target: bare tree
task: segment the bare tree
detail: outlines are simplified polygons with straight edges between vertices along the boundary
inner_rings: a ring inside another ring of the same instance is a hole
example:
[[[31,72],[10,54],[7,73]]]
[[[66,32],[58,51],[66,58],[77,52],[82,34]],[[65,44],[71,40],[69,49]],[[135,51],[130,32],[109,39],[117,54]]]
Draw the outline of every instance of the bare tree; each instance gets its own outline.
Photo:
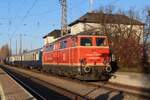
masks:
[[[114,54],[120,68],[135,68],[133,69],[141,68],[141,64],[143,55],[142,51],[143,37],[143,32],[144,24],[139,21],[136,21],[136,19],[139,19],[137,15],[138,15],[138,13],[130,9],[128,12],[125,12],[120,10],[114,14],[111,14],[114,12],[112,8],[108,6],[107,10],[103,8],[101,8],[99,12],[97,10],[97,13],[99,13],[98,24],[99,22],[98,30],[99,28],[100,33],[104,33],[108,37],[109,41],[111,44],[109,45],[111,50],[112,54]],[[118,17],[116,17],[112,18],[113,15]],[[108,16],[105,15],[107,14]],[[109,19],[109,23],[108,21]],[[92,26],[91,28],[93,28]],[[120,21],[122,22],[119,22]],[[87,29],[86,30],[87,32]]]
[[[143,47],[147,47],[145,49],[149,47],[147,46],[143,46],[143,44],[146,45],[148,45],[146,41],[149,39],[147,38],[145,38],[144,27],[145,24],[141,21],[141,17],[139,13],[132,8],[127,11],[123,11],[119,9],[118,11],[114,10],[116,9],[112,7],[114,6],[107,6],[107,8],[103,7],[102,6],[98,12],[98,10],[93,12],[94,13],[88,13],[87,16],[85,16],[81,17],[81,21],[82,19],[84,23],[83,24],[84,32],[90,34],[92,33],[97,34],[102,34],[107,36],[110,44],[109,45],[110,49],[112,54],[115,55],[115,60],[119,66],[119,68],[124,70],[131,71],[143,71],[143,59],[142,61],[144,55],[143,51],[145,51]],[[148,33],[146,37],[150,36],[148,35]],[[144,43],[145,41],[146,43],[146,44]]]
[[[146,17],[145,24],[144,35],[143,42],[144,40],[143,44],[143,48],[144,46],[143,51],[144,51],[143,54],[143,60],[144,64],[146,64],[147,65],[149,61],[149,59],[150,59],[148,55],[149,55],[149,52],[150,48],[149,50],[150,46],[150,11],[149,7],[146,11],[148,12]]]
[[[3,60],[10,55],[11,55],[10,52],[12,50],[10,50],[8,45],[6,44],[7,45],[3,45],[0,50],[0,56],[1,60]]]

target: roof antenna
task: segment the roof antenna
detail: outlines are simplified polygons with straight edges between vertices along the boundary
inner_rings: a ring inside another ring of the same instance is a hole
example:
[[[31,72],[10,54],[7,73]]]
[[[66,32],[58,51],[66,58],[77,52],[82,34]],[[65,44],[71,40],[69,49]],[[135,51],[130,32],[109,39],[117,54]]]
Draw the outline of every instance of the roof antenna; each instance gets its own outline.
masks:
[[[148,16],[150,16],[150,10],[148,10]]]
[[[93,4],[94,0],[89,0],[90,2],[90,7],[89,12],[92,12]]]

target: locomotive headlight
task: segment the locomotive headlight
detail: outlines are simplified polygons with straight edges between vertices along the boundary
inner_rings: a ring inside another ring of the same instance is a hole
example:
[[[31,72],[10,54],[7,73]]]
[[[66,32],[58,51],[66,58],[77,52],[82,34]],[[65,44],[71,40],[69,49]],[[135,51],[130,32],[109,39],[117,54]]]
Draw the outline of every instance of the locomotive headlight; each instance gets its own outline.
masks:
[[[108,64],[107,64],[105,68],[106,72],[111,72],[112,70],[111,66]]]
[[[87,73],[91,72],[91,68],[89,66],[85,66],[84,68],[84,72]]]

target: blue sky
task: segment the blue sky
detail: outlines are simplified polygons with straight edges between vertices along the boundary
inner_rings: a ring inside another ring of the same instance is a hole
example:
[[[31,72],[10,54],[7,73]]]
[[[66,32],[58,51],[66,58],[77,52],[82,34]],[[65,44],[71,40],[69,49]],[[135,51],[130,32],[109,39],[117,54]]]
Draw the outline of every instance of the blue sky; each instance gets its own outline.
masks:
[[[0,0],[0,46],[5,45],[3,44],[9,43],[10,37],[12,42],[12,49],[14,54],[16,50],[16,39],[18,42],[18,49],[19,47],[19,34],[23,34],[23,49],[28,49],[28,50],[37,48],[42,47],[43,43],[42,37],[47,33],[53,30],[54,29],[59,29],[60,27],[60,17],[61,19],[60,11],[60,7],[59,0]],[[93,6],[93,10],[97,9],[103,6],[112,5],[114,5],[116,9],[129,10],[127,9],[133,8],[138,11],[140,11],[146,7],[150,6],[150,0],[94,0]],[[89,11],[90,6],[89,5],[89,0],[67,0],[68,2],[68,23],[70,23],[84,14]]]

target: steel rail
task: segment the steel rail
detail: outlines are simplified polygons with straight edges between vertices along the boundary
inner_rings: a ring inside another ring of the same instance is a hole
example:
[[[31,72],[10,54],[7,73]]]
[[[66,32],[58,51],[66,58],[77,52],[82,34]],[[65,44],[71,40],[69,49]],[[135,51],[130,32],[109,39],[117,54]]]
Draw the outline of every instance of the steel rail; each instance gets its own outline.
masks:
[[[4,70],[6,73],[18,82],[22,84],[23,86],[31,91],[43,100],[46,100],[46,98],[45,98],[37,92],[31,88],[31,87],[27,85],[14,75],[10,72],[6,70]]]
[[[142,91],[141,93],[140,89],[136,88],[137,87],[128,86],[120,84],[108,82],[85,82],[77,80],[73,80],[69,78],[67,78],[59,77],[61,80],[62,79],[70,81],[78,82],[77,83],[86,85],[93,86],[101,88],[106,88],[104,89],[112,90],[123,91],[125,93],[130,94],[137,95],[141,96],[145,98],[150,98],[149,92],[150,94],[150,90]],[[85,96],[87,95],[83,96],[82,96],[78,94],[72,92],[68,90],[66,90],[53,84],[51,84],[42,80],[35,78],[31,78],[37,81],[40,81],[45,83],[45,84],[53,86],[53,88],[55,87],[54,91],[55,90],[59,90],[57,92],[61,91],[61,93],[63,89],[63,92],[65,95],[64,90],[65,92],[67,91],[66,95],[64,96],[68,96],[68,92],[70,96],[71,94],[71,98],[73,96],[74,100],[76,98],[76,100],[78,100],[77,98],[88,99],[90,99]],[[31,72],[39,73],[40,72],[34,71]],[[58,77],[54,76],[54,77],[58,78]],[[29,69],[28,71],[30,71]]]

